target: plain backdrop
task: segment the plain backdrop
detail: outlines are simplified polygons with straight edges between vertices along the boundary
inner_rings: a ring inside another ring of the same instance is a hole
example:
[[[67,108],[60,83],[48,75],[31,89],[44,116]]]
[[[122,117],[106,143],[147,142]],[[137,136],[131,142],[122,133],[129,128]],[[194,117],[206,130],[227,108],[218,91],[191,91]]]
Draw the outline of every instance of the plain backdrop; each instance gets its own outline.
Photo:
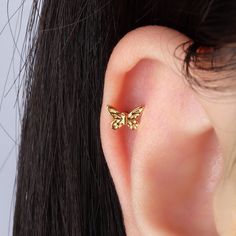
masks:
[[[20,130],[20,115],[19,108],[21,97],[21,92],[18,101],[17,96],[21,82],[17,76],[19,73],[21,61],[24,59],[20,57],[26,31],[26,26],[29,15],[31,5],[33,1],[31,0],[0,0],[0,236],[5,236],[12,235],[12,222],[14,210],[14,188],[16,172],[16,167]]]

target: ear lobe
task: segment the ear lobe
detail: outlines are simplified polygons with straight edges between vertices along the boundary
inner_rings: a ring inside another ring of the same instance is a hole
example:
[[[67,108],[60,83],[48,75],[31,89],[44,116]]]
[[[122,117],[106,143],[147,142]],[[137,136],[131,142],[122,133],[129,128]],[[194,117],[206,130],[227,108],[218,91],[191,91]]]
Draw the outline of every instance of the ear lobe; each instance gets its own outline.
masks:
[[[104,91],[103,103],[101,113],[101,137],[103,150],[121,203],[126,227],[127,235],[202,235],[210,236],[217,235],[214,223],[212,204],[212,192],[220,171],[220,165],[214,174],[213,168],[220,155],[219,146],[214,130],[205,112],[191,90],[184,81],[183,75],[179,72],[183,63],[174,56],[176,47],[189,40],[184,36],[168,28],[150,26],[133,31],[121,40],[113,52],[107,68]],[[145,105],[138,129],[133,131],[126,126],[114,131],[110,125],[112,119],[105,109],[108,104],[113,106],[121,112],[128,112],[140,105]],[[183,50],[178,57],[183,58]]]

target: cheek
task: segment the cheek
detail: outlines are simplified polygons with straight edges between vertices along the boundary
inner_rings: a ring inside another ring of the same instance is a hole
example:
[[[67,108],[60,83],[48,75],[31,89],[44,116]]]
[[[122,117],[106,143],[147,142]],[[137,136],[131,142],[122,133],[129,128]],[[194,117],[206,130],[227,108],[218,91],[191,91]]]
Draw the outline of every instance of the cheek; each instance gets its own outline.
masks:
[[[231,176],[227,176],[227,178],[218,185],[214,197],[214,208],[216,223],[217,229],[220,234],[220,235],[224,236],[231,235],[235,235],[236,229],[236,200],[235,202],[236,196],[236,177],[234,171],[233,171]]]

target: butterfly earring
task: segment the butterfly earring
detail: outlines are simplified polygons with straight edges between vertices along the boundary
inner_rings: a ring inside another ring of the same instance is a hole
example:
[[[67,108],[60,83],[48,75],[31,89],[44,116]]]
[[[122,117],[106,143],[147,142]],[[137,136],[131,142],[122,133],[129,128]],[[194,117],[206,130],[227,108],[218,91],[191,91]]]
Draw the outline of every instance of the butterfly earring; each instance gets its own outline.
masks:
[[[114,107],[107,105],[107,109],[109,113],[113,118],[113,120],[111,123],[111,125],[112,129],[116,130],[123,126],[123,125],[127,125],[131,130],[137,129],[139,124],[139,122],[135,119],[138,118],[140,116],[143,111],[144,107],[140,106],[136,107],[135,109],[128,113],[124,112],[120,112],[115,109]]]

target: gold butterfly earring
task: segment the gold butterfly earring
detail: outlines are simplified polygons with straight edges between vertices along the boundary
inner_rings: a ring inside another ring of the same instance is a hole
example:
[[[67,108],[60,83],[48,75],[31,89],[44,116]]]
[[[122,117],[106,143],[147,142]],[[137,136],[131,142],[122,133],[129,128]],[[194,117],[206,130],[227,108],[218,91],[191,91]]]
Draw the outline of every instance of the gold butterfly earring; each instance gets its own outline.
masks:
[[[128,113],[126,112],[120,112],[113,107],[109,105],[107,105],[107,109],[109,113],[113,118],[113,120],[111,123],[111,125],[112,129],[116,130],[123,126],[123,125],[127,125],[131,130],[137,129],[139,124],[139,122],[135,119],[138,118],[140,116],[143,111],[144,107],[143,106],[139,106],[135,108],[135,109]]]

